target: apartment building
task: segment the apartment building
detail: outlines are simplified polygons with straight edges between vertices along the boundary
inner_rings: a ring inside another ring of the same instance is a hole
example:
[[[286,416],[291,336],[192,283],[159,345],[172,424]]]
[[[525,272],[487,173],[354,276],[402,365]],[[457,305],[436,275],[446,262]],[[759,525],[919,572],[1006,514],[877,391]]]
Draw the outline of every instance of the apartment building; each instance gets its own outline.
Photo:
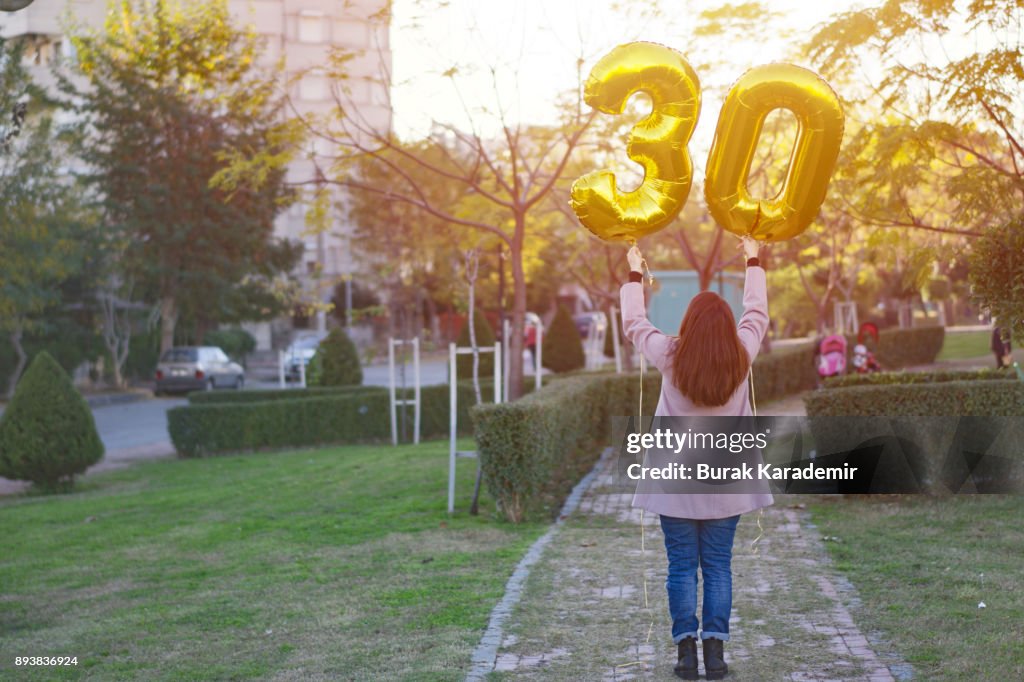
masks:
[[[388,83],[391,70],[391,54],[389,38],[388,0],[229,0],[229,8],[238,25],[251,25],[267,41],[262,63],[271,66],[283,58],[290,95],[299,113],[315,115],[329,113],[335,105],[329,80],[322,71],[333,48],[340,48],[356,54],[347,64],[350,77],[346,84],[346,98],[359,115],[361,123],[383,133],[390,129],[392,119]],[[70,23],[93,27],[102,26],[108,0],[36,0],[29,7],[12,13],[0,13],[0,37],[22,40],[26,46],[26,59],[37,81],[44,85],[53,83],[48,65],[59,55],[73,57],[73,48],[64,35]],[[278,235],[303,242],[305,251],[298,275],[310,291],[329,301],[333,283],[352,275],[356,266],[349,247],[350,230],[343,208],[331,215],[331,227],[325,234],[307,235],[305,204],[296,204],[277,218]],[[304,158],[293,163],[288,175],[290,181],[307,181],[315,178],[313,161]],[[271,326],[263,323],[252,327],[261,348],[271,347]],[[330,144],[321,140],[310,143],[309,154],[331,156]],[[346,202],[343,194],[336,197],[341,207]]]

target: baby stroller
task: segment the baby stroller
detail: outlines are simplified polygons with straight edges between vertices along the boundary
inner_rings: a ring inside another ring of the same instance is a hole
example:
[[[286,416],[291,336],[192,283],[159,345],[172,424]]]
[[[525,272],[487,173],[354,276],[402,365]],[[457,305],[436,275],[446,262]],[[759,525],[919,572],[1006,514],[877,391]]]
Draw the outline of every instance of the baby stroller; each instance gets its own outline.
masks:
[[[843,335],[834,334],[827,336],[820,342],[818,350],[817,369],[820,380],[846,373],[847,365],[847,341]]]
[[[854,370],[858,373],[869,373],[881,371],[881,368],[874,355],[865,343],[867,336],[873,336],[876,348],[879,341],[879,336],[877,327],[874,323],[866,322],[862,325],[858,335],[858,343],[853,350],[853,363]]]

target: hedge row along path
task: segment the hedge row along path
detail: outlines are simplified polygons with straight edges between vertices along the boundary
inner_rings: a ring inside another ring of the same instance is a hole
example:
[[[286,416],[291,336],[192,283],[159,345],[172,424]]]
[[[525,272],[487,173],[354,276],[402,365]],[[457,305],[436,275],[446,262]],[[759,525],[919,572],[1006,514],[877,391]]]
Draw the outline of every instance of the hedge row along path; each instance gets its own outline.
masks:
[[[493,671],[487,679],[602,680],[671,679],[676,651],[669,634],[663,541],[656,516],[645,515],[646,553],[641,553],[640,513],[630,507],[631,492],[612,484],[613,458],[605,459],[602,470],[584,494],[578,511],[568,518],[529,575],[522,598],[507,620]],[[726,654],[731,680],[785,680],[793,682],[816,680],[865,680],[876,682],[909,679],[913,671],[879,638],[858,629],[850,615],[858,600],[854,588],[833,569],[818,532],[810,524],[795,496],[777,496],[775,505],[766,509],[761,522],[765,532],[753,552],[752,543],[758,533],[756,513],[744,515],[739,526],[734,553],[734,605]],[[649,607],[644,609],[645,576]]]

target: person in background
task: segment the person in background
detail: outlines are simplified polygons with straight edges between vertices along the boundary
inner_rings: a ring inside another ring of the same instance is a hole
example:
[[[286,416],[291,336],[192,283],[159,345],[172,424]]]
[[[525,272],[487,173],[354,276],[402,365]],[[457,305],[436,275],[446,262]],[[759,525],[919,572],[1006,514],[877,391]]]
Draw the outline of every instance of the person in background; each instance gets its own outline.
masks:
[[[738,324],[729,305],[714,292],[705,291],[691,299],[675,338],[662,333],[647,318],[644,297],[641,254],[635,246],[626,255],[632,272],[620,292],[624,336],[662,373],[663,381],[655,416],[752,416],[747,377],[769,325],[765,271],[759,261],[760,242],[745,236],[741,243],[747,264],[743,300],[744,312]],[[722,680],[729,670],[724,658],[724,644],[729,638],[729,622],[732,605],[732,582],[731,561],[734,537],[740,515],[774,504],[771,493],[650,494],[637,491],[632,505],[660,515],[668,562],[667,587],[673,639],[679,649],[675,675],[688,680],[698,680],[696,640],[701,636],[706,679]],[[704,582],[702,619],[696,619],[698,567]]]
[[[1012,350],[1009,331],[1001,328],[997,325],[993,329],[991,340],[991,349],[995,356],[997,369],[1002,369],[1010,367],[1012,363]]]
[[[527,322],[524,332],[524,344],[530,355],[531,361],[536,366],[537,352],[537,330],[534,325]]]

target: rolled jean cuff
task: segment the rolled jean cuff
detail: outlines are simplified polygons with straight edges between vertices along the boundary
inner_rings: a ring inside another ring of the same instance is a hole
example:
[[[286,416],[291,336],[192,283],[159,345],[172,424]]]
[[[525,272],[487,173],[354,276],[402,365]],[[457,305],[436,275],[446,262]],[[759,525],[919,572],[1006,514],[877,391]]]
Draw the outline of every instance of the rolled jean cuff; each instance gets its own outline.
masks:
[[[722,633],[706,631],[701,631],[701,639],[704,640],[711,638],[719,639],[723,641],[729,641],[730,637],[728,633]]]
[[[698,636],[698,631],[689,631],[691,632],[686,632],[674,637],[673,638],[674,643],[677,644],[687,637],[692,637],[697,640]]]

